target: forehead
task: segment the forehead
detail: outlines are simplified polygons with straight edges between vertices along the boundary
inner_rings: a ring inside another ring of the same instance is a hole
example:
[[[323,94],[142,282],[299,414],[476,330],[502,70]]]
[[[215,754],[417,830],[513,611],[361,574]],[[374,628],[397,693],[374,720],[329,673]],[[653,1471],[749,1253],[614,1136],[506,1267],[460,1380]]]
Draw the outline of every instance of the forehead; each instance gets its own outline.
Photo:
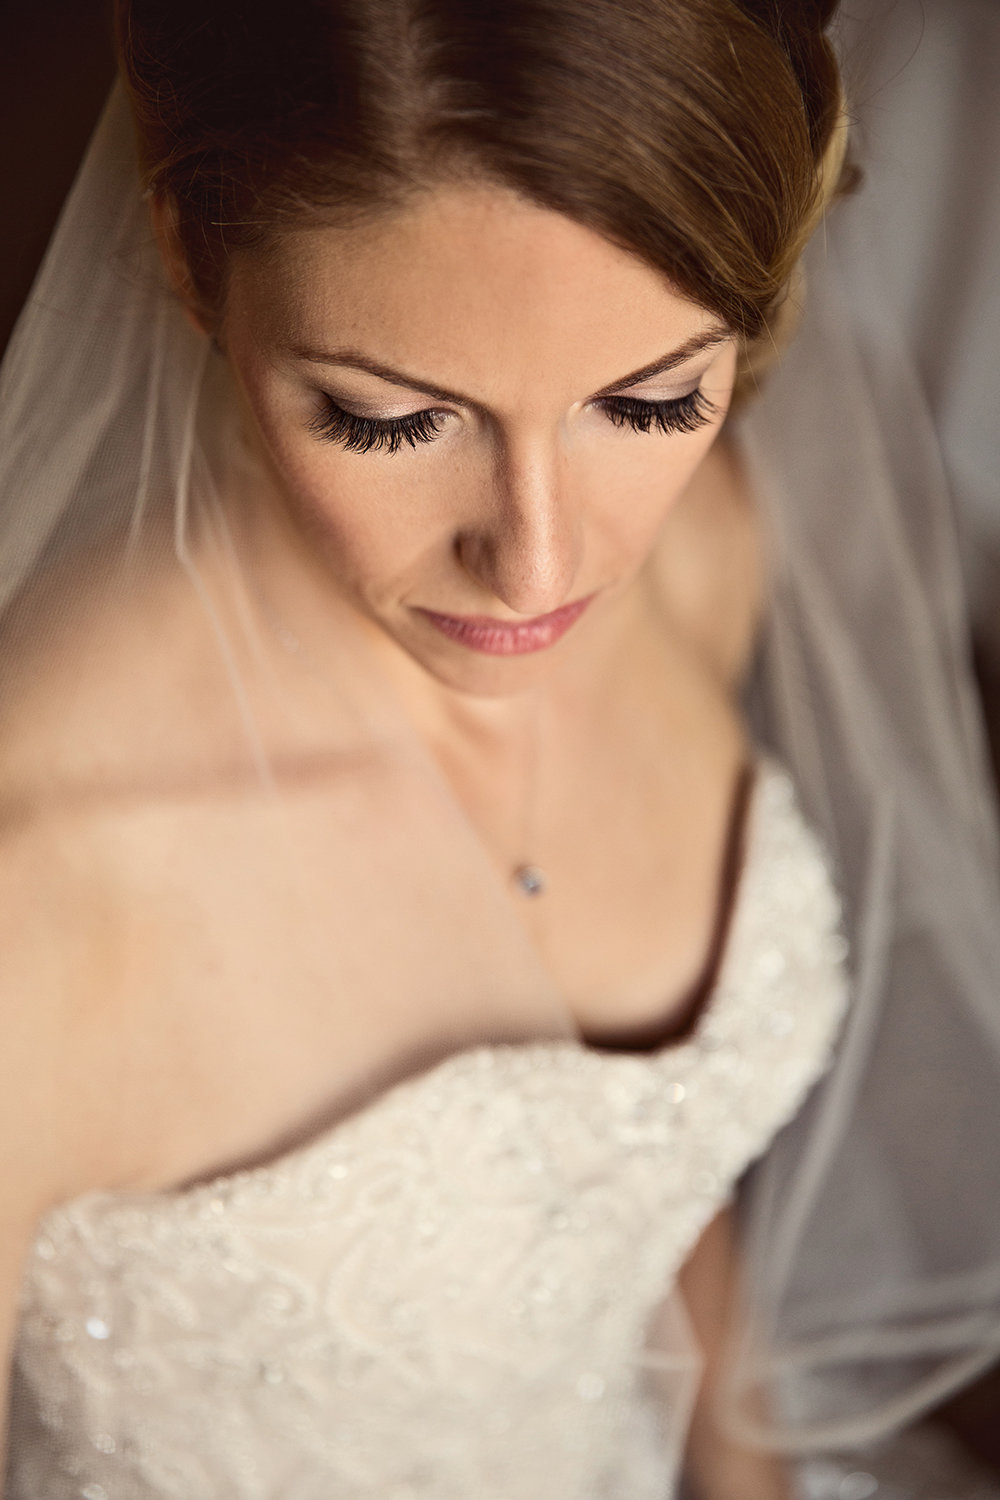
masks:
[[[498,381],[568,380],[597,388],[710,327],[718,320],[675,290],[661,273],[592,230],[500,187],[465,183],[428,190],[402,208],[348,227],[325,227],[289,232],[265,253],[245,254],[234,262],[226,319],[251,320],[255,339],[330,348],[347,345],[369,350],[373,358],[432,371],[440,383],[488,397]]]

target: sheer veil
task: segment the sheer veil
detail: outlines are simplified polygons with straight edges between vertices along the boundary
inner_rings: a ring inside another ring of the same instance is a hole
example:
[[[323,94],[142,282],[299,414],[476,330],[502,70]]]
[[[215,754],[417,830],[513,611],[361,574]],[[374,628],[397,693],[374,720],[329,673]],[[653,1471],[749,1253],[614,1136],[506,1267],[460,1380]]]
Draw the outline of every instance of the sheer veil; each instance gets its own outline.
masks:
[[[469,983],[482,988],[483,956],[451,943],[437,958],[436,994],[422,997],[420,1034],[397,1050],[389,1070],[342,1100],[345,1108],[458,1044],[572,1034],[572,1024],[510,913],[495,875],[426,749],[391,695],[372,688],[382,669],[363,636],[342,647],[317,628],[307,585],[263,564],[259,533],[267,477],[248,450],[224,359],[187,320],[167,283],[139,187],[132,126],[123,92],[116,87],[102,116],[3,364],[0,427],[0,608],[4,609],[0,655],[5,704],[2,744],[32,715],[32,676],[42,674],[61,692],[62,740],[75,746],[65,761],[32,763],[30,737],[8,766],[7,799],[58,808],[170,801],[178,821],[190,815],[191,877],[213,883],[215,893],[204,914],[206,936],[226,907],[238,925],[229,935],[273,980],[324,991],[359,945],[357,935],[338,930],[338,885],[396,878],[394,892],[384,887],[386,958],[393,948],[393,899],[419,903],[428,881],[460,879],[462,901],[496,943],[495,993],[482,994],[485,1034],[465,1036]],[[328,786],[330,769],[349,755],[363,762],[372,797],[392,795],[417,778],[428,825],[404,827],[376,852],[352,842],[358,807],[324,807],[344,842],[343,870],[325,875],[323,893],[310,895],[308,804]],[[296,895],[296,945],[288,946],[276,900],[273,929],[232,904],[243,877],[215,866],[223,845],[198,828],[195,805],[240,797],[256,831],[255,867]],[[162,671],[156,631],[173,630],[185,687]],[[402,1023],[388,984],[383,998],[370,997],[392,1039]],[[345,1045],[356,975],[343,973]],[[410,973],[400,953],[397,991]]]
[[[744,1186],[751,1321],[730,1368],[731,1419],[758,1438],[804,1449],[867,1439],[926,1407],[1000,1355],[1000,1014],[1000,882],[995,817],[969,663],[968,629],[953,506],[933,418],[900,327],[873,296],[862,321],[855,313],[870,216],[863,196],[836,211],[809,251],[802,328],[790,353],[736,430],[762,510],[770,543],[771,603],[749,699],[754,729],[790,766],[809,816],[826,835],[846,894],[854,980],[853,1010],[833,1070]],[[39,636],[71,663],[79,629],[77,563],[96,558],[101,590],[159,588],[166,565],[183,580],[198,618],[212,702],[225,702],[238,776],[272,798],[258,828],[279,869],[305,883],[295,852],[299,792],[326,754],[349,753],[362,725],[400,774],[425,778],[430,814],[449,826],[445,795],[412,736],[372,707],[363,668],[338,657],[338,696],[323,745],[295,731],[297,696],[312,667],[297,649],[302,628],[257,576],[220,497],[220,471],[244,458],[220,358],[183,317],[163,281],[138,186],[125,101],[116,90],[101,122],[3,366],[0,423],[0,605],[8,611],[0,662],[5,679]],[[503,960],[496,982],[514,992],[511,1034],[530,1013],[544,1035],[570,1035],[573,1027],[496,911],[456,819],[439,862],[471,872],[463,892],[489,912]],[[209,774],[201,749],[176,738],[166,713],[141,773],[183,785]],[[312,985],[337,942],[332,891],[299,977]],[[442,1049],[456,1043],[448,1001],[468,979],[459,952],[438,996]],[[382,873],[398,853],[401,884],[435,877],[413,863],[412,830],[401,830],[399,851],[380,851]],[[759,1382],[776,1383],[780,1397],[766,1432],[755,1429],[749,1394]],[[276,709],[276,660],[293,685]],[[365,878],[363,850],[343,878]],[[681,1330],[668,1335],[683,1367]],[[299,791],[274,803],[291,778]]]
[[[995,10],[979,5],[890,5],[874,0],[842,22],[840,41],[865,182],[858,195],[837,207],[807,253],[806,295],[801,332],[740,434],[771,539],[772,599],[749,705],[760,733],[790,766],[811,817],[833,850],[847,900],[855,985],[852,1010],[834,1070],[752,1175],[745,1195],[760,1346],[742,1355],[736,1386],[757,1366],[778,1377],[786,1439],[804,1448],[866,1441],[936,1403],[1000,1355],[1000,1119],[995,1104],[1000,1058],[1000,920],[996,808],[972,672],[968,580],[980,594],[997,533],[987,496],[985,455],[996,435],[985,415],[997,387],[986,359],[991,282],[985,273],[991,211],[983,177],[965,178],[965,209],[955,193],[977,103],[988,116],[990,68],[1000,37]],[[953,383],[936,390],[917,354],[922,317],[938,334],[939,363]],[[939,214],[946,198],[957,212],[947,228]],[[948,330],[930,311],[948,305]]]

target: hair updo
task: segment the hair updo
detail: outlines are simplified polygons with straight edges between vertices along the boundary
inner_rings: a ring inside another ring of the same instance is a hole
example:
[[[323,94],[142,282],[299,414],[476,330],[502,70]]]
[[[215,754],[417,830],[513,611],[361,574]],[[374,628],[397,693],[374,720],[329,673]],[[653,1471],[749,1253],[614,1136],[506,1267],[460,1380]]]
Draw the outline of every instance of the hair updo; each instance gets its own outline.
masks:
[[[336,221],[401,205],[415,192],[456,176],[492,180],[599,233],[662,272],[677,290],[719,317],[750,345],[766,333],[808,235],[839,179],[841,90],[835,58],[824,31],[836,0],[118,0],[119,53],[134,111],[147,187],[171,203],[195,302],[209,325],[222,314],[230,254],[265,244],[284,226]]]

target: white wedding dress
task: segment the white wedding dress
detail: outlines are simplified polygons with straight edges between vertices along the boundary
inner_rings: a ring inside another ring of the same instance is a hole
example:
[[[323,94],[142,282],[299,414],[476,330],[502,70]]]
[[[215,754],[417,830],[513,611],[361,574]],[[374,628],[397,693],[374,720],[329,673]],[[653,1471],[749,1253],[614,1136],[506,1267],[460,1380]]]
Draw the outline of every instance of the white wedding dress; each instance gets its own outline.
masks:
[[[673,1492],[698,1361],[678,1356],[675,1274],[740,1174],[795,1111],[828,1060],[847,994],[838,902],[821,848],[801,818],[789,779],[772,761],[761,762],[747,815],[742,869],[715,986],[691,1036],[651,1054],[599,1051],[573,1041],[478,1047],[458,1053],[392,1088],[315,1140],[269,1164],[173,1193],[96,1192],[59,1208],[43,1221],[27,1270],[17,1348],[9,1500],[405,1500],[539,1500],[662,1500]],[[671,1322],[670,1356],[657,1352],[656,1327]]]

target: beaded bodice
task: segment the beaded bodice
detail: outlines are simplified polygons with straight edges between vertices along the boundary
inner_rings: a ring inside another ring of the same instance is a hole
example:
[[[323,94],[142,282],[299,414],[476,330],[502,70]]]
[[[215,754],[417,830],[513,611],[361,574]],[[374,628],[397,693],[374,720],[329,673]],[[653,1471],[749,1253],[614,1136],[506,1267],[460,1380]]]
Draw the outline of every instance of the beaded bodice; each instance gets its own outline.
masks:
[[[17,1352],[9,1497],[13,1500],[277,1500],[413,1500],[659,1498],[671,1492],[671,1457],[692,1374],[657,1350],[652,1330],[679,1267],[743,1169],[794,1111],[826,1062],[846,994],[838,906],[822,853],[800,817],[787,776],[767,763],[760,770],[748,816],[744,864],[716,985],[693,1036],[653,1054],[610,1054],[570,1041],[480,1047],[458,1053],[398,1085],[318,1138],[274,1163],[176,1193],[91,1193],[47,1215],[28,1263]]]

